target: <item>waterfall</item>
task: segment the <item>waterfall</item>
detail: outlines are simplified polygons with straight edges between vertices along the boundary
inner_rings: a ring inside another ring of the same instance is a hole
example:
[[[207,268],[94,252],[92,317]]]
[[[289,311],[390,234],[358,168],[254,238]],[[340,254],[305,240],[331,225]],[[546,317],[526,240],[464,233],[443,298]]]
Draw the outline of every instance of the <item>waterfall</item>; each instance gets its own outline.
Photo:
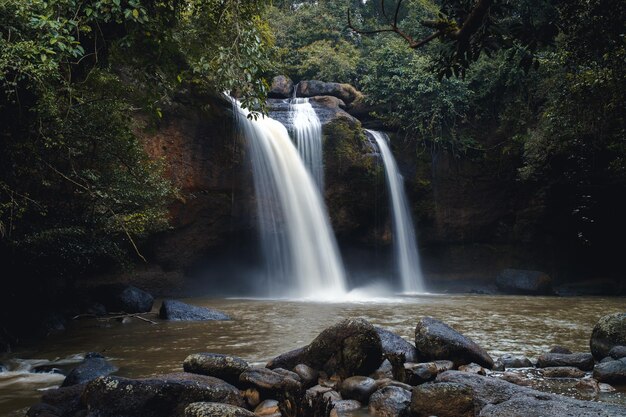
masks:
[[[419,293],[424,291],[423,279],[418,252],[414,226],[410,212],[404,189],[403,178],[399,172],[395,159],[388,145],[388,136],[382,132],[367,130],[374,138],[380,150],[385,170],[388,188],[390,193],[393,219],[394,248],[397,266],[401,277],[403,293]]]
[[[296,145],[304,163],[309,170],[317,185],[319,190],[324,191],[322,140],[322,129],[320,121],[308,98],[294,98],[290,99],[290,109],[292,128]]]
[[[262,247],[267,261],[269,290],[272,296],[278,295],[328,299],[341,297],[346,293],[345,272],[320,193],[291,140],[285,127],[279,122],[268,117],[259,116],[255,121],[247,118],[248,112],[236,102],[237,125],[249,145],[252,165]]]

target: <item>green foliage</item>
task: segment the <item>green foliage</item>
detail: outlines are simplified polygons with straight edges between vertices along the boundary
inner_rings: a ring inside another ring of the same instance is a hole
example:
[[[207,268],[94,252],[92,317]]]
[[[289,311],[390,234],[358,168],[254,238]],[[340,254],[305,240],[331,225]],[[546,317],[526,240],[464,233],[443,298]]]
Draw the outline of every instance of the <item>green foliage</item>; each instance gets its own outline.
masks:
[[[86,271],[142,257],[140,245],[145,237],[167,228],[168,206],[176,192],[164,177],[161,163],[149,159],[135,133],[134,114],[147,114],[158,120],[181,84],[211,91],[237,91],[245,105],[262,110],[267,84],[262,77],[269,66],[267,51],[273,40],[267,26],[260,18],[263,1],[213,0],[1,0],[0,5],[0,204],[0,255],[7,256],[27,274],[36,271],[72,279]]]
[[[314,79],[332,82],[348,83],[355,82],[357,67],[360,61],[360,54],[356,47],[344,40],[340,40],[335,43],[328,40],[318,40],[299,49],[298,53],[302,57],[302,61],[297,65],[298,74],[303,78],[308,79]]]
[[[419,54],[406,48],[402,40],[394,39],[387,42],[370,55],[373,59],[367,64],[365,75],[362,79],[363,90],[371,103],[382,110],[376,114],[390,127],[400,130],[409,135],[456,152],[464,152],[472,143],[471,139],[464,135],[462,129],[463,117],[468,113],[470,100],[473,94],[464,81],[456,79],[446,79],[440,82],[431,69],[432,62],[427,55]]]

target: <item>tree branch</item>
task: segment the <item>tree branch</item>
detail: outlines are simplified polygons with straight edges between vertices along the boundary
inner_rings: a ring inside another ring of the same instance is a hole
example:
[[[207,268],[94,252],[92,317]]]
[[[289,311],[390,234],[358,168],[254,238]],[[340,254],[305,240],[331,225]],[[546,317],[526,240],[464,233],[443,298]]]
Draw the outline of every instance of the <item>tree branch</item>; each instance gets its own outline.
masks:
[[[410,48],[416,49],[424,46],[433,40],[443,36],[462,43],[466,43],[473,34],[477,32],[483,23],[494,0],[477,0],[468,16],[464,21],[460,28],[456,29],[456,25],[452,22],[444,20],[426,20],[422,22],[423,26],[435,29],[437,30],[421,40],[416,40],[398,27],[398,14],[403,0],[397,1],[394,13],[394,21],[390,22],[385,10],[385,4],[384,0],[380,0],[383,14],[388,23],[389,27],[371,30],[365,30],[356,28],[352,23],[350,6],[348,6],[348,27],[356,33],[367,35],[390,32],[397,34],[407,41]]]

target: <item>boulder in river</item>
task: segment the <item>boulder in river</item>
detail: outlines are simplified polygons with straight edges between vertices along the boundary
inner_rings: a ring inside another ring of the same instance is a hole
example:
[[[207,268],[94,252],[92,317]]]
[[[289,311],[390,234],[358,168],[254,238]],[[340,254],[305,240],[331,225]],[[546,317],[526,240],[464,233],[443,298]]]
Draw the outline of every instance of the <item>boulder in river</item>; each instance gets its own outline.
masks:
[[[288,98],[292,97],[294,85],[292,80],[288,76],[282,75],[277,75],[272,80],[270,89],[268,93],[268,98]]]
[[[290,370],[299,364],[304,364],[318,370],[322,370],[329,375],[337,374],[342,377],[347,377],[357,375],[368,375],[376,370],[383,361],[383,350],[381,340],[375,328],[368,321],[361,319],[347,319],[324,330],[307,346],[276,357],[267,364],[267,368],[284,368]]]
[[[84,361],[69,372],[61,386],[66,387],[73,385],[86,383],[100,376],[104,376],[109,375],[118,370],[118,368],[113,365],[100,354],[89,353],[85,357]]]
[[[626,346],[626,313],[616,313],[604,316],[597,322],[593,329],[590,341],[591,352],[596,359],[600,360],[605,357],[609,356],[611,349],[616,346]]]
[[[249,364],[244,360],[235,356],[213,353],[197,353],[187,356],[183,363],[183,368],[185,372],[210,376],[221,379],[231,384],[235,385],[239,382],[239,378],[242,373],[249,368]]]
[[[417,351],[415,347],[409,342],[394,333],[379,327],[375,327],[376,330],[380,338],[382,345],[384,354],[403,354],[404,356],[405,362],[418,362]]]
[[[329,417],[353,417],[353,411],[358,410],[363,406],[359,401],[355,400],[339,400],[333,402],[332,408]]]
[[[617,360],[596,365],[593,371],[593,377],[599,381],[612,384],[626,384],[626,358],[622,358]]]
[[[548,353],[540,355],[537,360],[537,368],[556,367],[561,367],[568,366],[575,367],[584,371],[591,371],[594,367],[594,359],[592,355],[588,353],[575,353],[569,354]]]
[[[496,277],[496,285],[500,291],[506,294],[523,295],[551,295],[554,293],[550,276],[543,272],[539,271],[509,269],[505,269]]]
[[[494,365],[493,360],[486,351],[472,340],[453,329],[446,324],[431,317],[424,317],[418,322],[415,332],[415,344],[419,358],[429,360],[436,360],[440,359],[453,361],[456,367],[474,362],[486,368],[491,369]]]
[[[255,414],[243,408],[227,404],[211,402],[196,402],[188,405],[184,411],[184,417],[257,417]]]
[[[153,296],[147,292],[136,287],[122,284],[110,284],[97,287],[93,290],[93,295],[95,299],[106,307],[107,311],[112,312],[138,313],[142,313],[151,311],[154,300]]]
[[[371,395],[369,402],[369,413],[376,417],[400,417],[405,415],[411,401],[411,391],[395,386],[387,386],[377,391]]]
[[[188,373],[175,373],[140,379],[130,379],[112,376],[100,377],[88,383],[82,397],[84,403],[93,415],[100,417],[140,416],[163,417],[182,417],[186,406],[195,402],[217,402],[241,407],[245,405],[242,397],[238,389],[222,380],[212,377]]]
[[[177,300],[164,300],[159,310],[159,318],[166,320],[177,321],[201,321],[224,320],[230,320],[230,317],[226,314],[220,311],[198,306],[190,305]]]

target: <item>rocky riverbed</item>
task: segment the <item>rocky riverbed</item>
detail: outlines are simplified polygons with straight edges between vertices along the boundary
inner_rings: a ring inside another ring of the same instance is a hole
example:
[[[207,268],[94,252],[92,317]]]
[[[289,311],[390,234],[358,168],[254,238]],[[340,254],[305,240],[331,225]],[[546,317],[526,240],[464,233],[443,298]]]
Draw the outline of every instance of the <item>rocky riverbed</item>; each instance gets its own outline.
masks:
[[[136,416],[227,417],[264,416],[281,417],[302,416],[341,417],[369,415],[382,417],[455,416],[524,416],[533,415],[612,416],[626,415],[626,406],[596,401],[598,396],[626,383],[626,313],[616,313],[602,317],[589,333],[591,352],[572,352],[558,345],[534,359],[520,355],[502,355],[495,360],[481,345],[442,321],[426,316],[416,320],[413,344],[398,335],[360,318],[344,319],[324,329],[307,344],[276,356],[262,366],[229,354],[209,352],[192,352],[182,363],[183,372],[160,374],[145,378],[126,378],[115,375],[116,368],[100,355],[92,354],[68,374],[62,387],[44,392],[40,403],[31,407],[27,415],[31,417],[129,417]],[[565,394],[577,391],[576,395],[557,395],[553,388],[560,384]]]

